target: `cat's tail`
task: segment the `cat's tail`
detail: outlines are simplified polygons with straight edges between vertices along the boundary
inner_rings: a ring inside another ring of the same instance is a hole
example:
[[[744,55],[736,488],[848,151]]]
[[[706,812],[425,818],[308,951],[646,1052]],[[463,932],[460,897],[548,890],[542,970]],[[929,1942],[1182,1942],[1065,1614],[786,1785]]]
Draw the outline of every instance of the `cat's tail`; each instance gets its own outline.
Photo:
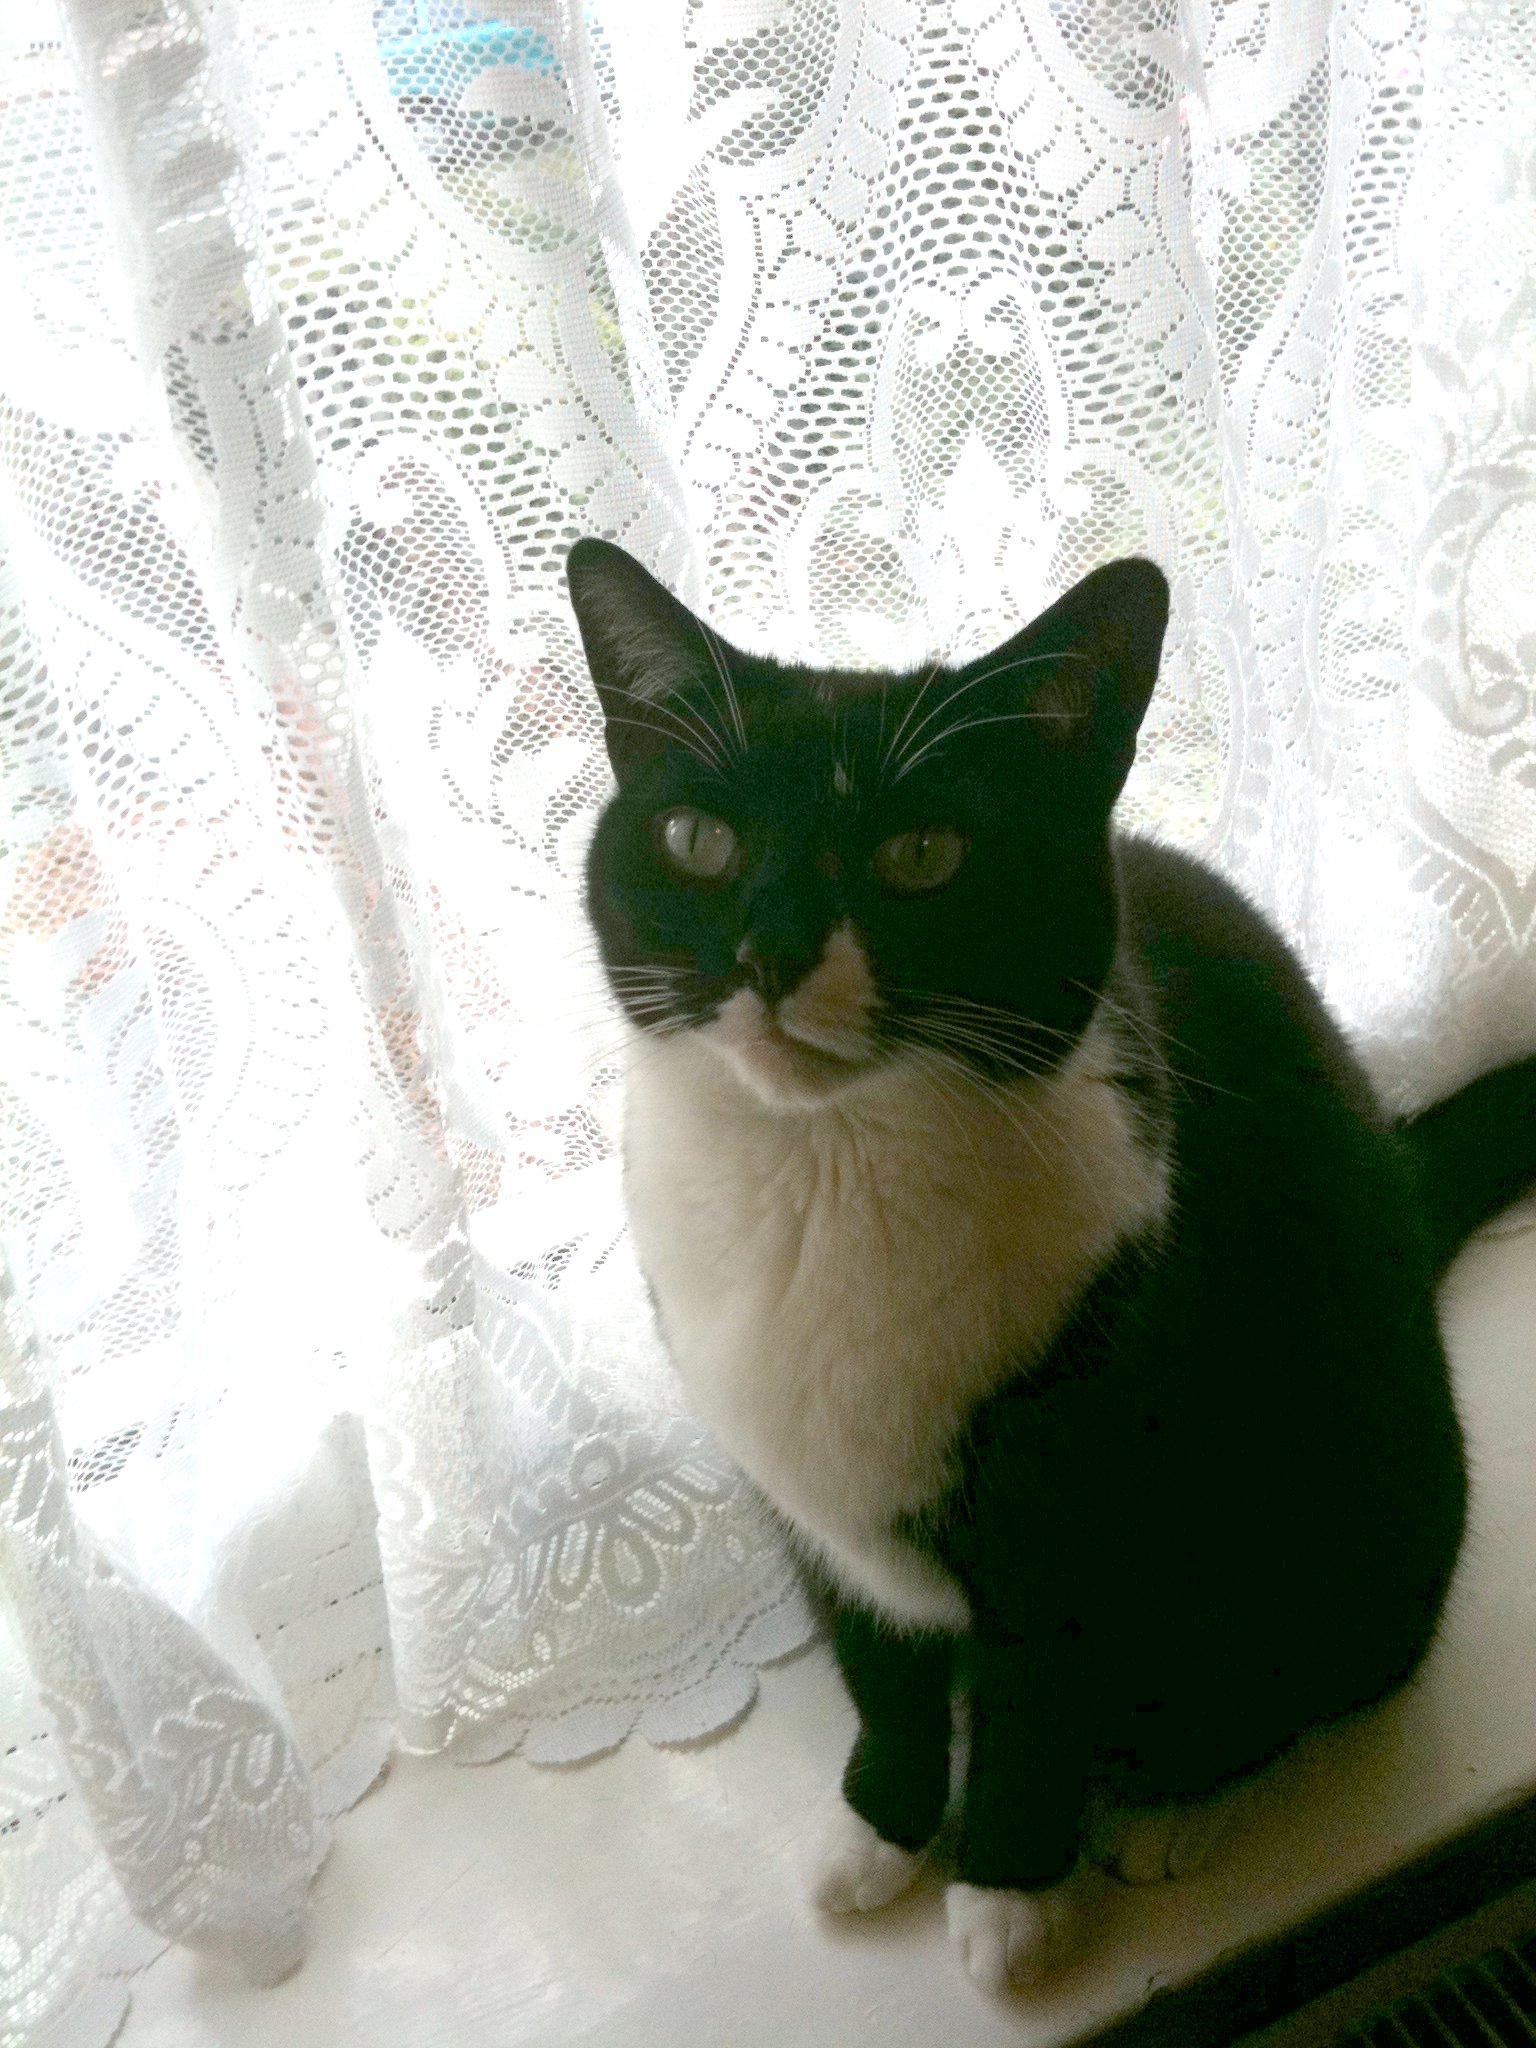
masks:
[[[1445,1270],[1470,1234],[1536,1185],[1536,1059],[1535,1055],[1485,1074],[1398,1126],[1413,1153],[1437,1276]]]

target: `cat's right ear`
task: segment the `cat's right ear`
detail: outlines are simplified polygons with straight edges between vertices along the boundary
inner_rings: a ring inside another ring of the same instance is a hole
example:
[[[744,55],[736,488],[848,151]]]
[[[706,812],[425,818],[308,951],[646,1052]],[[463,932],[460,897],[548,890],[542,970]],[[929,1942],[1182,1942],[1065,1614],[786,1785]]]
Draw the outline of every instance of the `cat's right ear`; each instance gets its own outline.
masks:
[[[997,697],[1035,721],[1040,748],[1062,761],[1072,761],[1098,782],[1107,804],[1115,801],[1133,762],[1138,732],[1156,683],[1169,612],[1169,586],[1161,569],[1149,560],[1134,557],[1112,560],[1084,577],[1004,647],[979,662]]]
[[[616,777],[622,785],[670,745],[702,745],[693,719],[682,706],[668,703],[692,683],[715,672],[707,631],[695,615],[620,546],[587,537],[575,543],[567,559],[568,586],[588,666],[603,709],[607,752]]]

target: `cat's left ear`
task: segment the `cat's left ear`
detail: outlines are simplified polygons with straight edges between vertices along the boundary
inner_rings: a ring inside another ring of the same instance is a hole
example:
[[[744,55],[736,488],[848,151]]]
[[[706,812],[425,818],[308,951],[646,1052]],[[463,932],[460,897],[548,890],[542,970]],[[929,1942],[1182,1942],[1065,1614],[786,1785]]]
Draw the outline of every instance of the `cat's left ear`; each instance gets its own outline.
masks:
[[[1155,563],[1143,558],[1124,558],[1093,570],[1011,641],[971,668],[991,672],[1012,703],[1025,712],[1038,739],[1051,751],[1084,761],[1102,775],[1111,799],[1118,794],[1134,758],[1136,737],[1156,682],[1169,608],[1168,581]]]
[[[670,746],[710,744],[710,736],[667,702],[695,681],[722,674],[727,650],[696,616],[622,548],[600,539],[578,540],[567,557],[568,588],[589,668],[604,711],[607,750],[617,779],[622,783]]]

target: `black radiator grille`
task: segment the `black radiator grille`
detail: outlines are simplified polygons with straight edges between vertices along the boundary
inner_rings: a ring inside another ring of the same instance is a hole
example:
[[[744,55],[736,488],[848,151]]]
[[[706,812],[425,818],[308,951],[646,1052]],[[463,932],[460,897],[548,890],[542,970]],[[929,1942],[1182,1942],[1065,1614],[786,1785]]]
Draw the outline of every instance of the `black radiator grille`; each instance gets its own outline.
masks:
[[[1449,1970],[1423,1990],[1363,2022],[1338,2041],[1337,2048],[1520,2048],[1536,2043],[1536,1938],[1535,1934]]]

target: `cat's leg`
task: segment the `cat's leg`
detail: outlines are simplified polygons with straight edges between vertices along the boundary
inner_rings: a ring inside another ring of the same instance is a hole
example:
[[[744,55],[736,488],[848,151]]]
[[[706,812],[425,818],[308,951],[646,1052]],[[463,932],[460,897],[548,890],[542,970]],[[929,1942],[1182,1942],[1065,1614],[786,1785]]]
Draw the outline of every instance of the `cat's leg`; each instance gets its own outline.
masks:
[[[974,1983],[991,1993],[1030,1983],[1069,1959],[1075,1947],[1082,1916],[1075,1877],[1083,1820],[1088,1755],[1081,1714],[1074,1712],[1064,1673],[1031,1646],[977,1640],[971,1657],[970,1742],[957,1870],[946,1900],[950,1934]]]
[[[834,1912],[871,1911],[887,1904],[911,1883],[921,1865],[921,1851],[943,1821],[949,1789],[951,1645],[943,1636],[904,1633],[862,1607],[839,1606],[834,1617],[834,1640],[839,1663],[859,1717],[859,1731],[843,1777],[843,1803],[826,1835],[815,1866],[812,1889],[817,1905]]]

